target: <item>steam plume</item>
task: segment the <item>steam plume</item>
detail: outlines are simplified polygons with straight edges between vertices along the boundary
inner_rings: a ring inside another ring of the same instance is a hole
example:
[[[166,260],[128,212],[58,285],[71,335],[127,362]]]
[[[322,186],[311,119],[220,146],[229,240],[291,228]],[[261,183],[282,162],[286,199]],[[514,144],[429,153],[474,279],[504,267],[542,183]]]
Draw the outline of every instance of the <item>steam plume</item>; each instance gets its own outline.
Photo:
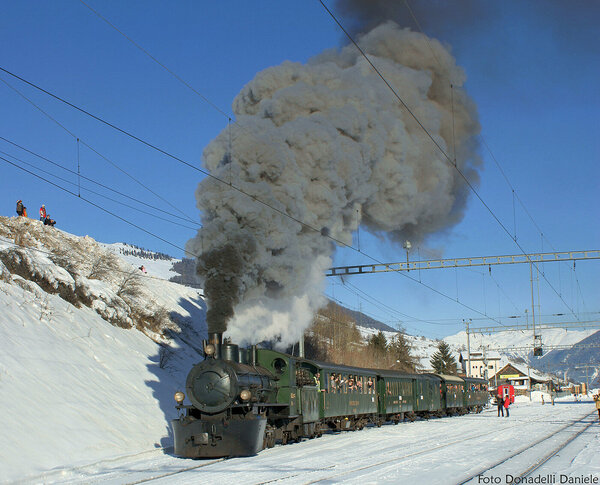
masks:
[[[207,317],[210,332],[223,330],[229,317],[228,333],[236,342],[252,342],[279,337],[283,345],[297,340],[323,302],[324,271],[330,266],[336,240],[350,245],[358,224],[374,233],[383,234],[395,242],[409,238],[413,243],[453,225],[462,218],[467,192],[463,180],[353,45],[336,50],[328,50],[304,64],[289,62],[262,71],[239,92],[232,105],[238,122],[213,140],[204,151],[204,163],[213,175],[230,183],[252,197],[210,177],[200,182],[196,194],[204,226],[188,244],[188,250],[201,255],[197,269],[205,282],[210,313]],[[359,38],[359,44],[436,141],[474,184],[478,181],[475,136],[480,131],[474,106],[462,89],[465,77],[446,48],[436,41],[390,22],[379,25]]]

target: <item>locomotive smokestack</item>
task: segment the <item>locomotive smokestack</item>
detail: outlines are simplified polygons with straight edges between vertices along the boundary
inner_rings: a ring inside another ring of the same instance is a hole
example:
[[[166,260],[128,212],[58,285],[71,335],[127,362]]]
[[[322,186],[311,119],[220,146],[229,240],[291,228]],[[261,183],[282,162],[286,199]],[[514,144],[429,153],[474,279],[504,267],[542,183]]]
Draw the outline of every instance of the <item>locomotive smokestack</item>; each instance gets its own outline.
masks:
[[[212,354],[216,360],[221,358],[223,335],[221,332],[210,332],[208,335],[208,341],[205,341],[205,354],[210,355],[207,351],[207,346],[210,345],[214,348],[214,352]]]
[[[208,339],[209,343],[214,344],[212,345],[218,346],[222,345],[222,336],[223,334],[219,332],[208,333]]]

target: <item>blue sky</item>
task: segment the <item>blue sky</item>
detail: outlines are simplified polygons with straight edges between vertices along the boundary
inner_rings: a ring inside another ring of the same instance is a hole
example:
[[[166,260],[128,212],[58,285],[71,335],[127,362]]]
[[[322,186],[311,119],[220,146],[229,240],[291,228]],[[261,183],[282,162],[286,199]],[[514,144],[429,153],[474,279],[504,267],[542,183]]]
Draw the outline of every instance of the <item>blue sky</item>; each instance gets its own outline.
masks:
[[[318,1],[173,1],[96,1],[86,2],[199,92],[210,104],[168,74],[78,0],[26,1],[3,3],[0,33],[1,67],[128,131],[196,167],[201,167],[202,150],[227,124],[233,98],[258,71],[287,60],[303,62],[326,49],[346,43],[341,32]],[[600,19],[598,5],[587,2],[486,2],[475,20],[463,15],[436,18],[437,1],[423,9],[414,9],[425,32],[448,43],[467,76],[466,90],[477,103],[483,139],[518,194],[518,201],[485,146],[481,152],[484,161],[478,193],[487,205],[527,252],[599,249],[599,101],[597,81],[600,77],[599,45],[593,33]],[[15,200],[22,199],[33,217],[43,202],[61,229],[105,242],[124,241],[177,256],[199,221],[193,193],[204,174],[148,148],[0,71],[1,136],[76,172],[78,147],[81,174],[141,201],[143,206],[82,180],[81,196],[158,236],[161,240],[102,211],[84,201],[0,160],[0,215],[14,215]],[[504,267],[440,270],[411,274],[366,275],[330,281],[327,293],[347,305],[393,325],[401,324],[411,333],[439,337],[461,330],[463,318],[474,318],[476,324],[490,324],[489,316],[507,325],[516,319],[497,318],[531,312],[529,269],[525,264]],[[598,261],[577,262],[576,272],[566,263],[545,264],[539,292],[542,321],[598,319]],[[472,193],[464,220],[446,233],[432,237],[425,246],[411,250],[410,259],[516,254],[522,251]],[[0,139],[0,156],[78,194],[78,178]],[[361,253],[350,250],[337,251],[335,265],[405,260],[405,250],[360,231]],[[121,201],[112,202],[89,192],[87,187]],[[114,164],[153,191],[159,198],[123,173]],[[131,210],[123,204],[135,205],[151,215]],[[171,212],[184,219],[161,213],[151,206]],[[43,169],[72,183],[52,178]],[[31,101],[25,99],[4,83],[8,83]],[[30,101],[57,121],[48,119]],[[565,312],[565,317],[545,316]]]

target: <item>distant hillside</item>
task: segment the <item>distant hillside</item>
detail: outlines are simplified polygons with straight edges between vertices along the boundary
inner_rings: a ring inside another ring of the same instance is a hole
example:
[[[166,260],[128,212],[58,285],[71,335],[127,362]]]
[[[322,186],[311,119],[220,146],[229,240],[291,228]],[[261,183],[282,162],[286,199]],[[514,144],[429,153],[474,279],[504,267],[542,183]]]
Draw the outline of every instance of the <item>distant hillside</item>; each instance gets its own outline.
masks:
[[[336,303],[336,305],[343,309],[348,315],[356,321],[357,326],[388,332],[397,332],[397,330],[383,323],[368,316],[361,312],[349,309]]]
[[[600,387],[600,331],[597,332],[582,340],[575,346],[569,349],[551,351],[538,360],[537,367],[545,371],[555,373],[562,375],[566,371],[569,379],[579,382],[584,382],[588,381],[592,387]],[[587,365],[595,365],[595,368],[588,368],[586,373],[586,369],[581,367]],[[595,347],[585,347],[594,345]]]
[[[138,258],[152,260],[165,260],[170,261],[174,259],[170,256],[164,253],[152,251],[138,246],[125,243],[120,243],[118,250],[120,254],[127,256],[134,256]]]

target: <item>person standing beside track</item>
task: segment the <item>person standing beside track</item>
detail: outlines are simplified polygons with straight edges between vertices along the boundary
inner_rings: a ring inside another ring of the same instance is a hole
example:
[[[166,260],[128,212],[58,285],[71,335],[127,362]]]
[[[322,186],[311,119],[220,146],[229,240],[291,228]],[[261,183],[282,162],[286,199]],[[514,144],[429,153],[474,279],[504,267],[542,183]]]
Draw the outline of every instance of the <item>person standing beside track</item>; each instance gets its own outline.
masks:
[[[598,417],[600,422],[600,391],[592,398],[594,399],[596,408],[598,412]]]
[[[499,418],[502,414],[502,417],[504,417],[504,413],[503,400],[501,395],[499,394],[498,393],[495,397],[495,402],[497,406],[498,416]]]
[[[509,417],[509,408],[511,401],[510,395],[506,395],[504,399],[503,405],[506,411],[506,417]]]

